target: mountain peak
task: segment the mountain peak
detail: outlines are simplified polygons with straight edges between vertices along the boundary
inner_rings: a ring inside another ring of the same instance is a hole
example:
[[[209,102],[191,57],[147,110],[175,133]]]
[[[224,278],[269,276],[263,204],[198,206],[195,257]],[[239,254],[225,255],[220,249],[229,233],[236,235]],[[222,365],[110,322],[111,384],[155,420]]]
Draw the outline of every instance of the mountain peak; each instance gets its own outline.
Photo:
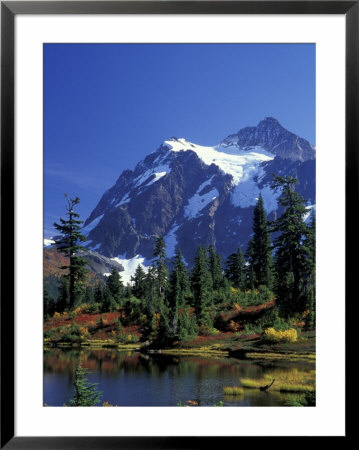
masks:
[[[278,120],[272,117],[267,117],[260,121],[257,127],[266,126],[275,126],[277,125],[283,128],[280,124]]]
[[[285,129],[278,120],[272,117],[265,117],[256,127],[244,127],[235,134],[230,135],[220,143],[221,147],[237,147],[241,149],[248,149],[254,147],[261,147],[266,150],[283,159],[302,162],[315,159],[315,151],[313,146],[306,140]]]

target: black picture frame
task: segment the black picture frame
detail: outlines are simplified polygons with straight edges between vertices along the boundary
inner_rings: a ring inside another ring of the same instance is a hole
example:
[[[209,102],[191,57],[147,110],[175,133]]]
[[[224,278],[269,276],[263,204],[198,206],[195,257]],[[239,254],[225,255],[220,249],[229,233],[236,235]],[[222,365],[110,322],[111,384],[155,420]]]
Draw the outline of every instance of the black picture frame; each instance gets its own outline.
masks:
[[[57,437],[24,437],[14,436],[15,409],[14,404],[14,214],[14,40],[14,17],[19,14],[325,14],[336,14],[345,15],[346,24],[346,229],[346,297],[355,290],[355,282],[353,262],[358,248],[358,236],[356,221],[349,219],[351,207],[358,205],[359,119],[359,1],[269,1],[165,1],[1,1],[1,8],[1,219],[1,409],[1,434],[0,447],[8,449],[75,449],[86,448],[91,449],[138,448],[142,449],[175,448],[202,448],[219,445],[233,445],[238,438],[234,437]],[[346,423],[346,438],[349,437],[348,423]],[[348,330],[348,316],[346,316],[346,330]]]

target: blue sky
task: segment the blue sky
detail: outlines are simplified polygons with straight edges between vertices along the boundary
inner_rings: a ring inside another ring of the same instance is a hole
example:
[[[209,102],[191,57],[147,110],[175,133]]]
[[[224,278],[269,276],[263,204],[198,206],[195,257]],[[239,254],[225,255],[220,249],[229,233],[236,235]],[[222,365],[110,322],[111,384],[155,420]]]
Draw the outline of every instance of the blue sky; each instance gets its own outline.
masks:
[[[266,116],[276,117],[284,127],[315,144],[315,44],[305,44],[44,44],[44,209],[45,237],[53,234],[52,223],[64,215],[65,192],[82,200],[77,209],[83,220],[87,218],[105,191],[113,185],[123,170],[132,168],[149,153],[157,149],[163,140],[176,136],[204,145],[215,145],[227,136],[246,126],[254,126]]]

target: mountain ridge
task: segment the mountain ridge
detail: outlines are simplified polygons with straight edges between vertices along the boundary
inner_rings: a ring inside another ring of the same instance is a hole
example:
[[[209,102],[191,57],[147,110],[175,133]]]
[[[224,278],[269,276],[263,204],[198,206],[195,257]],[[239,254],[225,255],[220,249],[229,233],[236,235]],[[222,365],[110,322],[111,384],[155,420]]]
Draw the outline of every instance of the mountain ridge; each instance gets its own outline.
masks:
[[[273,174],[288,175],[298,178],[297,189],[310,205],[315,205],[315,148],[307,141],[284,129],[275,118],[266,118],[255,127],[247,127],[226,138],[219,144],[213,147],[197,145],[182,138],[172,138],[162,143],[158,149],[148,155],[136,165],[134,170],[124,170],[111,188],[106,191],[84,224],[83,232],[88,236],[88,247],[108,257],[126,261],[135,258],[149,261],[152,257],[154,241],[159,234],[165,236],[169,257],[173,258],[176,247],[180,247],[188,264],[192,263],[196,246],[212,244],[224,258],[239,246],[245,249],[251,233],[253,208],[261,192],[268,216],[274,218],[280,209],[277,200],[280,194],[270,189]]]

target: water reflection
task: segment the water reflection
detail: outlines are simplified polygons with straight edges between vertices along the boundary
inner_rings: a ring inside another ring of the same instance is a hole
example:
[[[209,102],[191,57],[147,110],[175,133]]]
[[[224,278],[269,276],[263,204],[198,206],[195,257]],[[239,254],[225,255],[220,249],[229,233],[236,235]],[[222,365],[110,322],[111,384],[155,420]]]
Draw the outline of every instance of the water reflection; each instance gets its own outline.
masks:
[[[233,358],[202,357],[196,356],[144,355],[138,352],[101,349],[97,350],[85,349],[64,349],[52,348],[44,351],[44,403],[50,406],[61,406],[69,401],[73,394],[73,383],[74,371],[80,358],[82,366],[89,370],[88,381],[99,383],[99,388],[103,393],[102,400],[118,406],[175,406],[188,400],[193,400],[202,406],[212,406],[220,401],[229,406],[282,406],[291,395],[277,392],[264,392],[246,389],[242,397],[223,396],[223,386],[238,386],[240,378],[258,379],[276,371],[290,371],[295,369],[309,372],[315,368],[311,363],[278,361],[266,362],[240,360]]]

